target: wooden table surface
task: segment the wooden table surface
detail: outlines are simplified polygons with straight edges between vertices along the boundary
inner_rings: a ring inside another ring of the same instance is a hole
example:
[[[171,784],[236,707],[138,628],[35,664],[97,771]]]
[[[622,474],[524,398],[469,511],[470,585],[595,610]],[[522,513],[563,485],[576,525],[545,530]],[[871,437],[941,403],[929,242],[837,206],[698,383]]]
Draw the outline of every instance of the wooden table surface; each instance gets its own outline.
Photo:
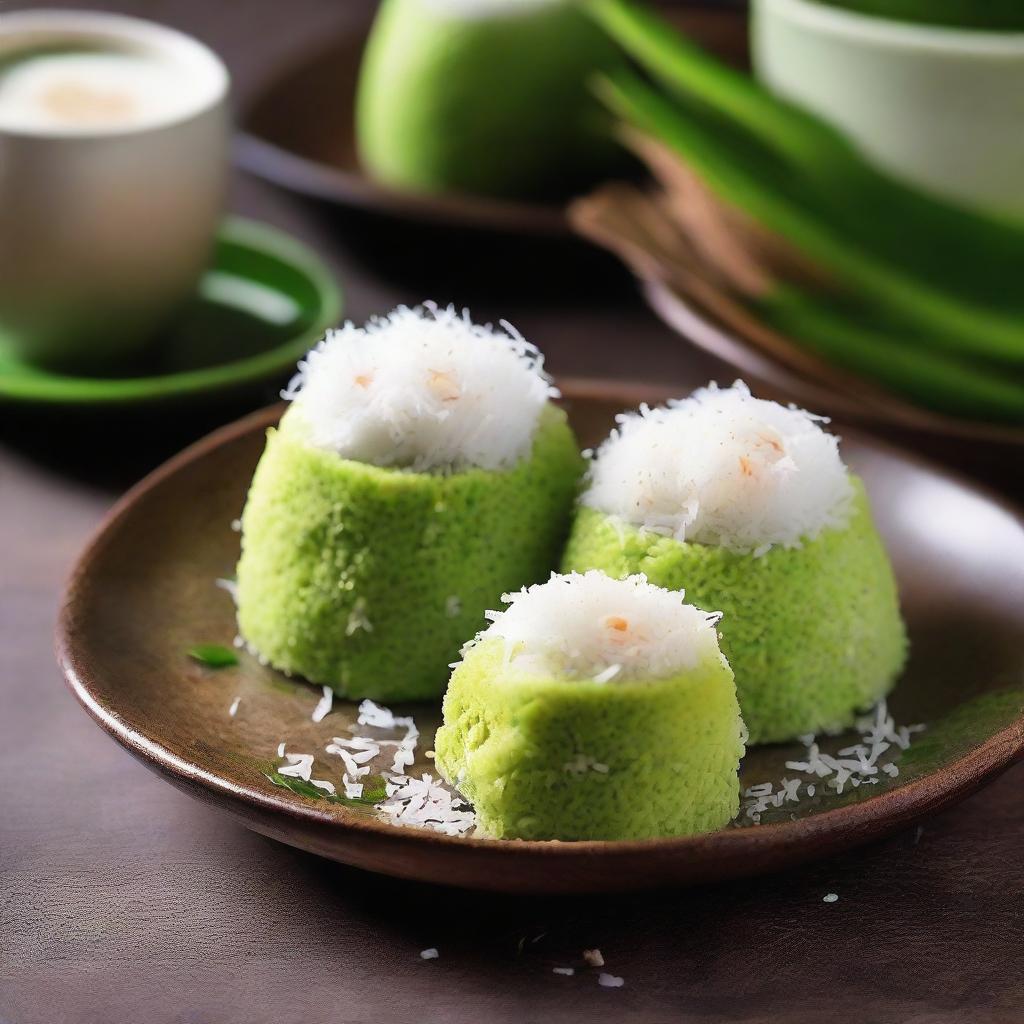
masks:
[[[129,757],[88,720],[65,689],[51,652],[51,636],[62,580],[81,545],[116,495],[169,447],[168,435],[147,433],[110,444],[70,434],[61,417],[26,423],[0,411],[0,886],[0,1024],[57,1021],[216,1024],[266,1022],[333,1022],[634,1021],[911,1022],[1024,1020],[1024,765],[925,827],[853,853],[783,875],[692,890],[617,897],[530,898],[486,896],[397,882],[331,864],[266,840],[173,790]],[[565,265],[550,268],[557,285],[544,297],[524,295],[508,277],[486,288],[453,280],[442,262],[425,260],[422,280],[398,284],[360,258],[360,245],[314,210],[249,179],[237,181],[232,207],[290,229],[323,251],[344,282],[353,318],[427,296],[470,305],[480,317],[506,316],[546,350],[554,372],[699,383],[722,370],[686,351],[645,311],[624,275],[582,290]],[[153,17],[195,33],[225,54],[243,98],[274,60],[302,50],[364,6],[354,0],[121,0],[104,6]],[[582,949],[596,947],[623,988],[601,988],[592,969],[562,978],[551,967],[579,963]],[[419,958],[427,946],[440,950],[435,961]]]

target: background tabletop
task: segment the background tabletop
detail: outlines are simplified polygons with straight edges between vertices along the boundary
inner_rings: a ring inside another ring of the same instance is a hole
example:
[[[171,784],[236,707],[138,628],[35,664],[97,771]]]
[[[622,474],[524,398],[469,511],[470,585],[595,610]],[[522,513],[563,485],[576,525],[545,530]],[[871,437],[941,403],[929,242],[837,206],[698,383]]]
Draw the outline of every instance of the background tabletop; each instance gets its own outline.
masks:
[[[52,653],[52,630],[63,579],[88,534],[124,487],[200,427],[192,420],[101,441],[68,429],[61,417],[27,421],[0,411],[0,978],[0,1022],[288,1022],[677,1021],[1011,1021],[1024,1017],[1024,813],[1022,765],[952,811],[885,842],[787,874],[684,891],[608,897],[530,898],[482,895],[398,882],[334,865],[263,838],[172,789],[135,762],[87,719],[64,687]],[[469,305],[477,318],[507,317],[545,350],[554,373],[670,381],[684,390],[724,371],[684,347],[646,311],[627,276],[608,268],[585,281],[558,260],[545,287],[524,290],[508,275],[466,283],[430,255],[427,237],[419,280],[394,280],[335,219],[250,179],[237,179],[231,208],[286,228],[310,242],[330,261],[344,285],[351,318],[426,298]],[[362,0],[122,0],[104,6],[157,19],[196,34],[226,57],[242,101],[272,67],[366,10]],[[598,987],[596,970],[580,969],[582,949],[597,947],[625,985],[617,989]],[[578,967],[573,978],[551,973],[558,964]],[[418,955],[429,946],[440,950],[434,961]],[[36,5],[0,3],[2,12]]]

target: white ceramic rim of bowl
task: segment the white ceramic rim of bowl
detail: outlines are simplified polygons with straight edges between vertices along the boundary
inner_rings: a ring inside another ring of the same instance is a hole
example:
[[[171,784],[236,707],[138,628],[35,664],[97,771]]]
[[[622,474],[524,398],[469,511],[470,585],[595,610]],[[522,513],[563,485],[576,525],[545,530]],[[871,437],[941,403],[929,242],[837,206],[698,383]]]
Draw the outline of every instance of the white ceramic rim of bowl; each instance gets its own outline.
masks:
[[[915,23],[866,14],[833,5],[823,0],[758,0],[763,13],[799,24],[815,31],[845,38],[857,37],[863,42],[889,48],[961,55],[1004,57],[1024,55],[1024,32],[1004,32]]]
[[[42,139],[84,140],[141,134],[184,123],[214,108],[226,98],[230,84],[230,73],[215,52],[196,39],[175,29],[143,19],[119,14],[54,8],[7,13],[0,17],[0,59],[27,46],[43,46],[55,43],[103,43],[127,47],[137,53],[169,58],[191,74],[202,77],[193,80],[196,94],[171,112],[127,126],[109,126],[96,129],[15,126],[7,126],[0,120],[0,135]]]

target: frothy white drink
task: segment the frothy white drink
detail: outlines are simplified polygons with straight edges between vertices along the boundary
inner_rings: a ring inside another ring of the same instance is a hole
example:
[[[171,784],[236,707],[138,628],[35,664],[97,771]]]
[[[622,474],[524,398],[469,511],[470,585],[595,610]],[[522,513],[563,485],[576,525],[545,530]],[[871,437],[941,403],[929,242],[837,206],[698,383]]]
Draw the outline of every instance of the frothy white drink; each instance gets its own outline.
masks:
[[[112,52],[72,52],[24,57],[0,73],[0,129],[38,133],[56,132],[61,134],[132,130],[168,122],[184,115],[201,101],[201,85],[190,83],[187,73],[173,61],[152,56]]]

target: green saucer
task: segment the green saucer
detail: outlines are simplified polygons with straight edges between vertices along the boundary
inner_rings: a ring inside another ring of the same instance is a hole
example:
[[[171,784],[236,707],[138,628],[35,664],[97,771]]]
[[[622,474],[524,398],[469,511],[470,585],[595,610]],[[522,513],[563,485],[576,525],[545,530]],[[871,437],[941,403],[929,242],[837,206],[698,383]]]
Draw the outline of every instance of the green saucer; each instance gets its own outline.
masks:
[[[265,225],[242,219],[228,218],[218,234],[213,263],[200,282],[195,299],[166,337],[156,346],[148,364],[131,377],[95,377],[62,375],[29,365],[0,348],[0,401],[84,406],[135,403],[210,394],[255,385],[283,375],[341,318],[342,294],[328,269],[311,250],[286,234]]]

